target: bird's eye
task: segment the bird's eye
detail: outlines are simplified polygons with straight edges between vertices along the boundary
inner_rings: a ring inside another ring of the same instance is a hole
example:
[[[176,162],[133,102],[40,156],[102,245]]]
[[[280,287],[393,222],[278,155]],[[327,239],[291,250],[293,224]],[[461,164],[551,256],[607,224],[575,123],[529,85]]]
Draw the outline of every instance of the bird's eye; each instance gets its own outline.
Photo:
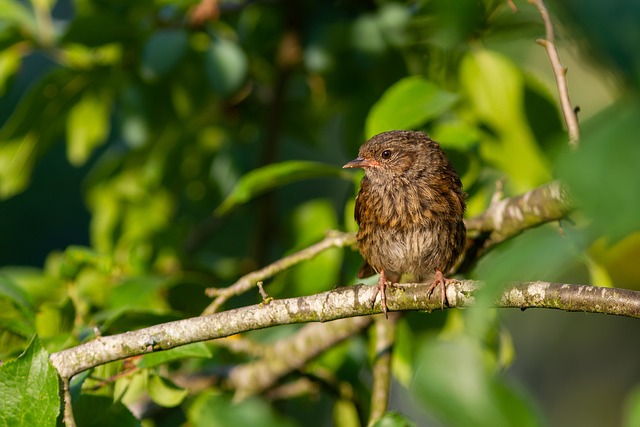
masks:
[[[381,157],[384,159],[389,159],[391,156],[391,151],[389,150],[385,150],[381,153]]]

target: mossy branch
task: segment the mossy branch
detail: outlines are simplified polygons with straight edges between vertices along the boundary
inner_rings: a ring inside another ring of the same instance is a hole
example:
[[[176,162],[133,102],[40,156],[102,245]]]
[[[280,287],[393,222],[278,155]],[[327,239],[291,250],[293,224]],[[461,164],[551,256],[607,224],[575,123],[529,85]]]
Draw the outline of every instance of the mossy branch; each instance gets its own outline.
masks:
[[[75,347],[52,354],[50,360],[62,378],[69,378],[88,369],[113,361],[129,357],[172,348],[191,343],[220,338],[243,332],[280,325],[313,322],[325,322],[340,319],[381,313],[380,304],[370,305],[376,288],[365,285],[357,285],[337,289],[315,295],[271,301],[267,304],[259,304],[199,317],[170,322],[117,335],[100,337]],[[512,284],[501,295],[496,303],[496,307],[511,308],[547,308],[609,314],[640,318],[640,292],[623,289],[542,282]],[[388,291],[387,302],[390,311],[431,311],[440,309],[439,297],[426,298],[428,284],[404,284],[401,289]],[[473,306],[475,301],[474,294],[481,283],[474,281],[465,280],[450,284],[447,288],[447,298],[450,308],[460,308]]]

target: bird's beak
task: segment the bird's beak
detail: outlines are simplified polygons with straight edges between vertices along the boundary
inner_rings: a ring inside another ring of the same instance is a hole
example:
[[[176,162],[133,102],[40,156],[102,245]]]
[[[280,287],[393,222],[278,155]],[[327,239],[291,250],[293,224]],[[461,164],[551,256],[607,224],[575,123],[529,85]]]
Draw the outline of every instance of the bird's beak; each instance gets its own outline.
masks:
[[[356,159],[350,161],[343,166],[343,168],[363,168],[379,166],[381,164],[375,160],[365,158],[361,157],[357,157]]]

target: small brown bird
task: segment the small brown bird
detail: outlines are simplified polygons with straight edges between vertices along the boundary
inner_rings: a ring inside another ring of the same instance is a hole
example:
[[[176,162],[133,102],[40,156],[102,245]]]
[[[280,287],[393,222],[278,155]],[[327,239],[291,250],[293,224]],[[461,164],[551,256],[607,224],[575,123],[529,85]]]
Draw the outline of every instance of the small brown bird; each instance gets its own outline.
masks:
[[[397,284],[403,274],[408,274],[418,281],[433,279],[428,295],[440,284],[442,288],[441,302],[444,307],[446,281],[444,276],[458,260],[465,246],[466,231],[463,219],[465,208],[465,194],[459,177],[439,145],[422,132],[408,131],[390,131],[374,136],[361,146],[357,158],[345,164],[343,168],[363,168],[365,173],[355,204],[355,219],[359,226],[357,243],[365,262],[358,273],[360,279],[379,272],[378,290],[373,298],[381,291],[381,305],[386,315],[387,310],[385,288]]]

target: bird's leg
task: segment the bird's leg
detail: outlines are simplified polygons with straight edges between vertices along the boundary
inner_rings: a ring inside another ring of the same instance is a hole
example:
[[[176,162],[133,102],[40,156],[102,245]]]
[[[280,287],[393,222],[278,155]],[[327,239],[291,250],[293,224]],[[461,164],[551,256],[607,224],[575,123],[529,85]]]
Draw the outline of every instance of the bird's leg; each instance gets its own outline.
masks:
[[[427,291],[427,296],[430,297],[438,285],[441,285],[441,308],[444,309],[444,305],[446,300],[446,284],[456,281],[453,279],[449,279],[445,278],[443,274],[440,270],[436,270],[433,282],[432,282]]]
[[[381,306],[386,318],[388,318],[387,312],[386,297],[386,288],[389,282],[388,281],[385,274],[384,269],[381,269],[379,273],[379,277],[377,286],[371,302],[372,306],[374,305],[377,297],[380,292],[381,294]]]
[[[381,269],[377,286],[371,302],[372,306],[375,304],[375,301],[379,293],[381,294],[381,306],[386,317],[388,320],[388,311],[386,295],[386,288],[391,287],[401,289],[403,288],[400,285],[392,280],[388,279],[383,269]],[[392,278],[396,275],[392,274]]]

